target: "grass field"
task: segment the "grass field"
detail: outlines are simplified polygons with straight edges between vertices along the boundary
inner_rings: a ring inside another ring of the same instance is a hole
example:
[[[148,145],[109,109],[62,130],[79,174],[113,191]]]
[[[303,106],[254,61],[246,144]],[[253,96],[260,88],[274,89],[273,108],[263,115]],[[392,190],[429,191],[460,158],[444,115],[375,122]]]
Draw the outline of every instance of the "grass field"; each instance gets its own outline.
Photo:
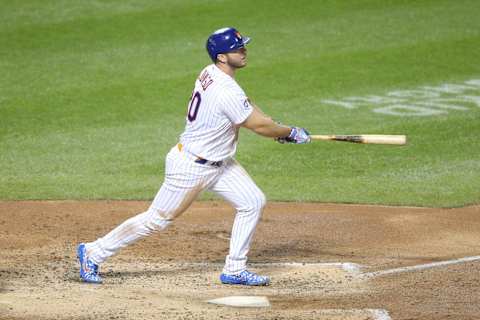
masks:
[[[210,62],[203,46],[207,36],[217,28],[231,25],[253,38],[249,51],[249,66],[238,73],[238,81],[250,97],[267,113],[286,124],[303,126],[314,134],[351,133],[407,134],[409,142],[406,147],[317,142],[307,145],[281,145],[243,130],[237,157],[270,200],[308,201],[430,206],[458,206],[480,202],[480,22],[480,1],[447,1],[201,1],[25,1],[1,1],[0,24],[0,199],[152,199],[163,179],[164,157],[183,130],[187,104],[197,73]]]

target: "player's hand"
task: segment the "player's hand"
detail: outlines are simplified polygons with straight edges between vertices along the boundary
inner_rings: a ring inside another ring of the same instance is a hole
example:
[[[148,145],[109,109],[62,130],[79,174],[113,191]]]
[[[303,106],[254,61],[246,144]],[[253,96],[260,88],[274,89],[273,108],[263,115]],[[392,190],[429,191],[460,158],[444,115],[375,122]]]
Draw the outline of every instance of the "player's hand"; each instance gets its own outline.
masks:
[[[308,143],[311,141],[309,133],[306,129],[298,127],[292,127],[289,136],[275,139],[280,143],[286,143],[303,144]]]

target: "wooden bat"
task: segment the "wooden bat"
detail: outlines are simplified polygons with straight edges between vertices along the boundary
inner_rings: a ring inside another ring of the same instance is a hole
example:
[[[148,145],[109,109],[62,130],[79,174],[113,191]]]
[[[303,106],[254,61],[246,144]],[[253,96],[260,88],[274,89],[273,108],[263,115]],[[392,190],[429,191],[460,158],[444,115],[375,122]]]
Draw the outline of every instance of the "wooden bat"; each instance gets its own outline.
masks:
[[[402,145],[406,144],[406,135],[377,135],[363,134],[361,135],[310,135],[312,140],[329,140],[350,142],[354,143],[373,144],[383,144]]]

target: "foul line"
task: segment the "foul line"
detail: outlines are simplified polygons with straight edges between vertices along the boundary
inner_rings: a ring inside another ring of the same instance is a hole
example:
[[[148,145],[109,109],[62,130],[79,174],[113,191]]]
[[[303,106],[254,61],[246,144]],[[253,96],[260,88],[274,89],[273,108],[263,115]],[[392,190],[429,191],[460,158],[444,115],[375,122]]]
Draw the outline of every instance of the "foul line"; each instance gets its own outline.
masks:
[[[310,267],[331,268],[339,268],[345,271],[352,273],[360,273],[361,265],[354,263],[312,263],[290,262],[281,263],[275,262],[270,263],[251,263],[252,266],[261,267]]]
[[[383,309],[370,309],[370,311],[374,317],[374,319],[379,320],[391,320],[391,318],[387,310]]]
[[[472,262],[480,260],[480,256],[471,256],[473,257],[468,257],[452,260],[436,262],[426,264],[397,268],[378,271],[367,273],[362,274],[362,277],[374,277],[387,275],[392,274],[422,270],[438,267],[446,266],[451,265],[458,264],[466,262]]]
[[[368,319],[379,320],[392,320],[387,310],[383,309],[322,309],[317,311],[319,315],[328,317],[329,316],[337,318],[339,316],[343,316],[349,318],[353,318],[357,319],[358,316],[362,317],[363,320],[365,316],[368,316]]]
[[[327,263],[319,263],[297,262],[253,262],[248,265],[255,268],[281,267],[294,267],[298,268],[305,267],[331,268],[341,269],[346,272],[356,274],[360,274],[361,272],[362,265],[357,264],[348,262],[342,263],[333,263],[335,262]],[[199,263],[191,262],[191,263],[188,262],[184,263],[180,263],[179,266],[205,267],[211,266],[222,267],[225,263],[220,263],[212,262],[214,263],[204,262],[197,262]]]

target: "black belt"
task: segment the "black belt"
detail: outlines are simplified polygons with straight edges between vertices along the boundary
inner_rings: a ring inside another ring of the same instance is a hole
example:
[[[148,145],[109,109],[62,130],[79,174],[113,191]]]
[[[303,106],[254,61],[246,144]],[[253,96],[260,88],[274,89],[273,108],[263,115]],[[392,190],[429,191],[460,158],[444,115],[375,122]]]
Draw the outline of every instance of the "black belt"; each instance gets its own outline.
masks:
[[[221,167],[224,163],[223,161],[212,161],[198,157],[192,154],[191,154],[187,151],[184,152],[184,153],[188,158],[192,159],[196,163],[204,165],[205,164],[217,167]],[[177,145],[179,151],[182,152],[183,148],[183,144],[179,143]]]
[[[194,160],[195,163],[204,164],[206,164],[217,167],[221,167],[223,165],[223,161],[210,161],[206,159],[200,158],[196,158],[198,159]]]

